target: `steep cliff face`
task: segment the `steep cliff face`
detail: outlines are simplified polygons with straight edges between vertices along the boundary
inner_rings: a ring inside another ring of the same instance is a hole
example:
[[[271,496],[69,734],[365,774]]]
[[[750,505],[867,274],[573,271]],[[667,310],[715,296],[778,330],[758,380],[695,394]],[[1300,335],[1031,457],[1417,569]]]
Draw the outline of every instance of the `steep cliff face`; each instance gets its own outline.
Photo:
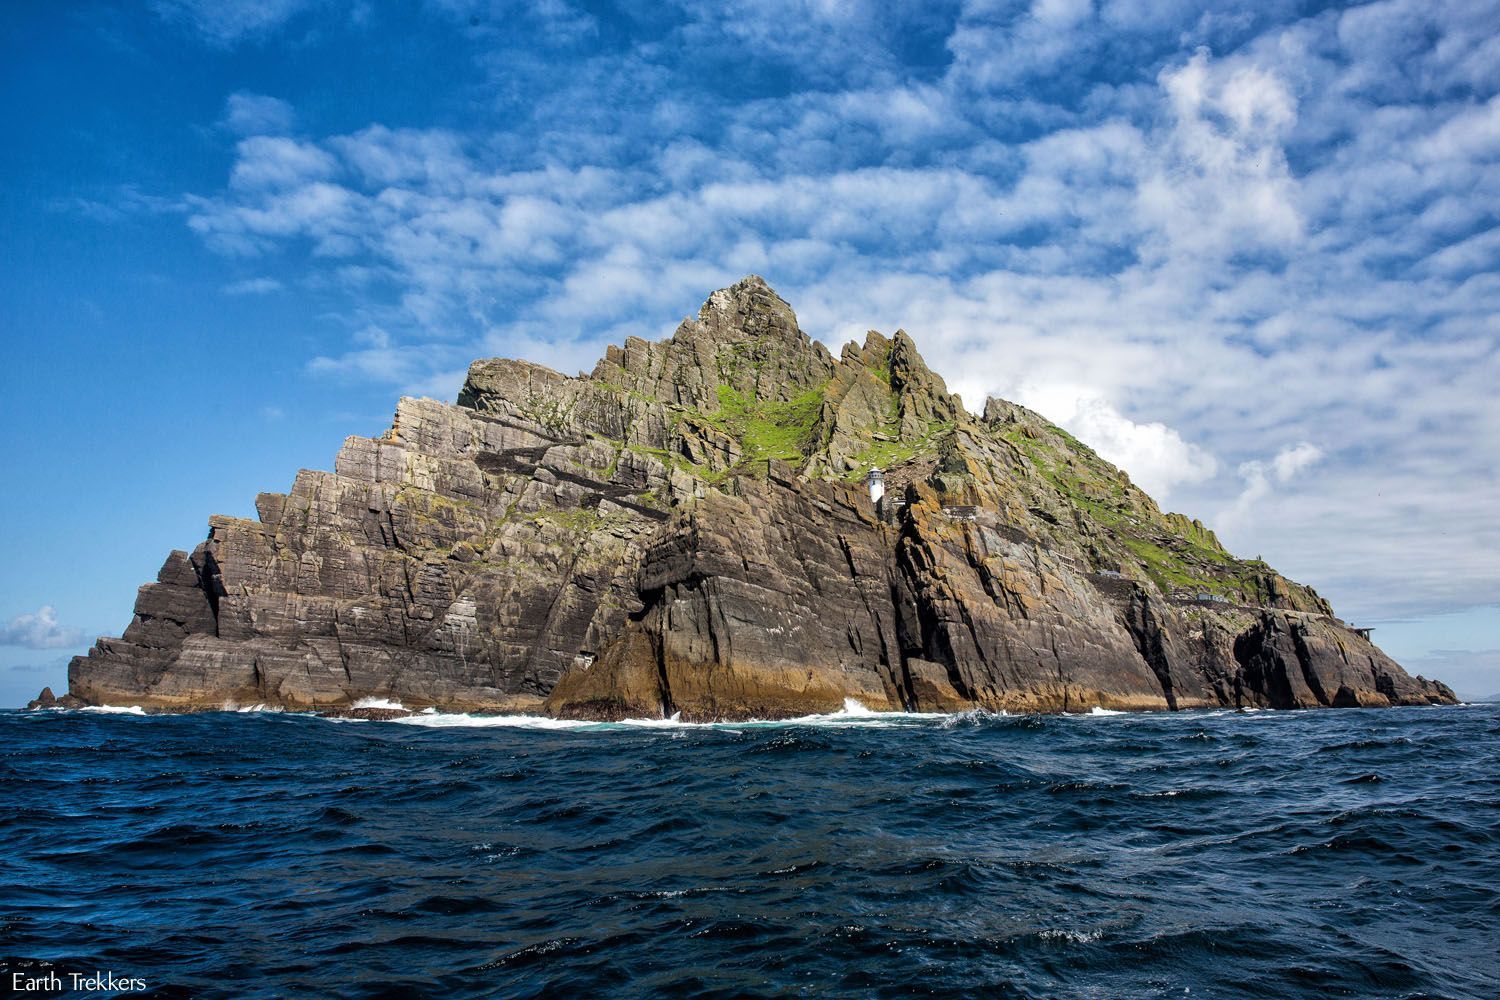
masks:
[[[573,378],[527,362],[498,359],[475,362],[456,405],[404,398],[385,436],[347,439],[331,473],[302,471],[287,494],[261,494],[257,521],[214,517],[204,544],[169,556],[156,582],[140,588],[132,624],[70,665],[70,696],[85,703],[188,709],[254,704],[333,709],[367,696],[456,710],[535,711],[596,719],[681,713],[685,719],[776,717],[835,709],[852,697],[872,708],[923,710],[1357,706],[1453,702],[1446,686],[1411,676],[1336,617],[1322,597],[1262,564],[1234,559],[1203,524],[1166,512],[1078,440],[1022,407],[991,398],[976,420],[924,361],[904,331],[847,345],[837,359],[802,333],[790,307],[754,276],[715,294],[667,340],[612,346],[590,375]],[[885,469],[887,498],[872,505],[863,482],[872,465]]]

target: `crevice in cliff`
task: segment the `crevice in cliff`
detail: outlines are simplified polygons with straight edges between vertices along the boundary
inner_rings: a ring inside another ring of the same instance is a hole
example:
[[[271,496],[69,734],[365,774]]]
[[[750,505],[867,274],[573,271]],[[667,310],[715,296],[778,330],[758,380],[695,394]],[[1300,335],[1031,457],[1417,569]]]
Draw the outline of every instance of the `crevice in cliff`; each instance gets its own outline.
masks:
[[[921,651],[923,659],[939,664],[946,670],[949,683],[960,697],[971,702],[977,701],[973,687],[962,674],[958,659],[935,607],[935,600],[930,591],[936,584],[930,573],[917,563],[925,554],[909,506],[904,513],[899,537],[896,547],[898,571],[911,598],[911,604],[915,613],[917,632],[913,646]]]
[[[351,655],[348,649],[343,642],[336,640],[339,659],[347,681],[352,684],[353,682],[353,675],[350,664]]]
[[[1258,694],[1273,708],[1284,708],[1290,704],[1290,691],[1285,684],[1277,684],[1265,661],[1265,627],[1262,621],[1234,638],[1232,650],[1234,659],[1237,665],[1236,680],[1237,695],[1241,695],[1245,687]]]
[[[1152,671],[1160,684],[1169,709],[1177,712],[1178,706],[1173,683],[1170,658],[1167,653],[1165,641],[1165,631],[1149,595],[1137,587],[1133,593],[1125,617],[1125,624],[1139,654]]]
[[[1068,686],[1064,663],[1057,647],[1055,632],[1049,636],[1052,654],[1057,666],[1057,681],[1062,690],[1063,699],[1061,712],[1068,713],[1070,706],[1070,691]]]
[[[657,670],[658,692],[661,705],[661,718],[668,719],[676,713],[666,664],[664,630],[659,627],[651,631],[652,646],[654,650]],[[658,608],[658,624],[662,612]]]
[[[839,542],[852,581],[879,640],[881,662],[885,667],[891,687],[895,690],[904,710],[913,712],[915,703],[911,680],[902,650],[899,634],[895,634],[896,646],[893,651],[887,635],[888,630],[894,634],[898,627],[895,622],[888,623],[872,605],[866,588],[860,582],[861,578],[855,563],[852,549],[846,536],[840,534]],[[888,559],[884,561],[887,574],[887,588],[890,595],[892,617],[896,619],[895,586],[890,577],[890,564]],[[885,540],[885,530],[883,526],[876,527]]]
[[[561,578],[566,582],[555,590],[539,625],[536,636],[531,648],[526,668],[533,677],[541,678],[540,662],[546,649],[546,640],[553,630],[558,610],[576,577],[575,573],[583,547],[582,541],[575,539],[575,543],[570,551],[566,569]]]
[[[1270,708],[1285,709],[1294,707],[1296,703],[1285,659],[1277,653],[1274,636],[1278,629],[1275,620],[1269,612],[1264,612],[1258,622],[1235,638],[1233,652],[1244,686],[1259,695]]]
[[[221,581],[219,565],[205,543],[194,554],[195,558],[190,560],[197,576],[199,586],[206,598],[214,623],[213,634],[217,636],[219,632],[219,609]]]
[[[1320,705],[1331,706],[1333,701],[1325,691],[1322,683],[1313,666],[1313,657],[1306,644],[1305,634],[1302,629],[1293,624],[1289,630],[1301,674],[1309,689]]]

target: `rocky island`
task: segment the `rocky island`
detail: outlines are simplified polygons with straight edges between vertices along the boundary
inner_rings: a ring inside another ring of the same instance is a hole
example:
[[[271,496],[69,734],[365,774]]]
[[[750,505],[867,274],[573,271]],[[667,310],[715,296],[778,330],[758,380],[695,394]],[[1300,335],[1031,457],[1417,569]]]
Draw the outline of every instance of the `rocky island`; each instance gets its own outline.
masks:
[[[140,588],[130,626],[71,661],[65,705],[135,705],[171,712],[254,705],[334,711],[371,697],[448,711],[523,712],[592,719],[673,716],[689,720],[776,718],[836,710],[850,697],[875,710],[1165,710],[1225,706],[1287,708],[1384,706],[1456,702],[1449,687],[1408,673],[1335,615],[1325,599],[1260,562],[1235,559],[1200,521],[1167,512],[1082,442],[1023,407],[992,397],[976,418],[928,367],[905,331],[847,344],[837,357],[803,333],[790,306],[756,276],[717,292],[664,342],[630,338],[577,378],[522,360],[475,361],[455,405],[405,398],[383,436],[347,438],[331,472],[299,471],[289,492],[260,494],[257,520],[214,516],[203,544],[169,554],[155,582]]]

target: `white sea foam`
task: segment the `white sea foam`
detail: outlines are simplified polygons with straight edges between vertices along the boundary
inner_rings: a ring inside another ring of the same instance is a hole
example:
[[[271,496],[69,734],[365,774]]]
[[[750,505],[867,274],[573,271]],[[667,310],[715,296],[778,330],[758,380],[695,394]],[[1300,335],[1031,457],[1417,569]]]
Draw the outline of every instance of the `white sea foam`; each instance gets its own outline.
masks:
[[[355,709],[381,709],[404,710],[404,706],[399,702],[377,697],[367,697],[356,700],[351,707]]]
[[[1005,717],[1010,713],[977,708],[955,713],[884,711],[872,710],[854,698],[846,698],[842,708],[836,711],[777,720],[754,719],[738,721],[702,722],[684,722],[678,712],[667,718],[634,718],[611,722],[557,719],[538,715],[497,715],[441,712],[433,708],[388,722],[432,728],[517,728],[521,729],[618,731],[643,729],[673,731],[676,736],[688,731],[708,729],[730,731],[764,728],[795,727],[857,727],[886,728],[916,723],[937,722],[946,728]],[[1064,713],[1074,718],[1129,716],[1137,713],[1094,706],[1086,712]],[[401,708],[400,703],[366,697],[355,703],[356,708]],[[1210,715],[1234,712],[1229,709],[1211,710]],[[1255,708],[1247,708],[1246,712],[1260,712]]]
[[[430,709],[389,722],[433,728],[480,728],[499,727],[558,730],[614,730],[637,729],[670,730],[719,729],[728,730],[796,726],[888,726],[910,721],[943,720],[951,717],[945,713],[878,712],[871,710],[855,699],[847,698],[842,709],[831,713],[817,714],[781,720],[753,720],[697,723],[682,721],[678,712],[667,718],[635,718],[612,722],[568,720],[532,715],[480,715],[464,713],[443,713]],[[388,705],[372,705],[371,707],[396,707]],[[357,702],[356,707],[367,707]]]
[[[871,710],[854,698],[845,698],[843,708],[833,713],[807,715],[773,722],[753,720],[742,723],[721,724],[728,726],[804,725],[813,726],[887,726],[907,721],[942,720],[949,717],[949,713],[886,712]]]
[[[483,728],[500,727],[542,729],[573,729],[599,727],[601,723],[572,720],[566,720],[534,715],[477,715],[465,713],[443,713],[430,710],[424,712],[386,721],[394,723],[431,728]],[[382,705],[368,707],[390,707]]]
[[[676,712],[668,718],[662,719],[652,719],[646,718],[621,720],[620,725],[643,728],[678,728],[689,724],[681,722],[681,712]]]
[[[1009,713],[1003,710],[993,711],[982,708],[973,708],[965,711],[942,716],[942,728],[951,729],[966,725],[979,725],[994,719],[1008,717]]]

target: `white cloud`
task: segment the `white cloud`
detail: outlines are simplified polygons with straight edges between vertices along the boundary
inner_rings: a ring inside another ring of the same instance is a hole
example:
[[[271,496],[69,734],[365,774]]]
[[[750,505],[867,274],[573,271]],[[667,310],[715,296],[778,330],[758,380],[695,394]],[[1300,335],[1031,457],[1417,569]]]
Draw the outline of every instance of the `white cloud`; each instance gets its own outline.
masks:
[[[1140,423],[1132,421],[1102,399],[1084,398],[1071,418],[1059,416],[1058,420],[1112,463],[1128,471],[1136,483],[1158,500],[1165,499],[1178,484],[1203,482],[1216,474],[1218,463],[1214,456],[1198,446],[1185,441],[1177,431],[1160,422]]]
[[[1241,493],[1220,516],[1218,523],[1223,531],[1232,539],[1243,531],[1247,522],[1252,521],[1278,485],[1286,485],[1301,471],[1313,465],[1323,457],[1323,450],[1307,441],[1295,445],[1283,447],[1269,461],[1253,460],[1241,463],[1237,471],[1244,483]]]
[[[1272,473],[1278,482],[1285,483],[1298,473],[1323,458],[1323,450],[1309,442],[1302,442],[1294,446],[1280,450],[1273,458],[1271,464]]]
[[[221,123],[226,129],[243,136],[270,135],[288,132],[294,127],[296,120],[295,112],[289,103],[274,97],[242,91],[231,94],[228,98]]]
[[[252,190],[263,189],[275,190],[293,188],[329,178],[337,168],[336,160],[327,152],[314,145],[281,136],[254,135],[241,140],[237,146],[237,156],[230,182],[236,188]]]
[[[1232,68],[1211,62],[1202,50],[1183,66],[1159,76],[1175,121],[1167,139],[1168,155],[1139,187],[1138,208],[1144,220],[1167,236],[1169,253],[1196,256],[1238,253],[1259,247],[1281,249],[1300,238],[1304,227],[1297,207],[1297,191],[1281,143],[1296,120],[1296,103],[1283,82],[1272,72],[1251,64]]]
[[[470,349],[452,344],[402,344],[384,328],[370,325],[354,336],[355,347],[339,356],[316,356],[307,363],[308,371],[316,375],[348,380],[363,380],[392,385],[404,395],[425,396],[447,400],[456,398],[470,359]]]
[[[82,629],[61,624],[56,617],[55,607],[45,604],[36,611],[16,615],[5,625],[0,627],[0,646],[18,646],[36,649],[46,649],[80,645],[86,640]]]
[[[224,293],[233,296],[252,296],[265,295],[279,290],[283,287],[280,281],[266,277],[259,277],[233,282],[224,286]]]

